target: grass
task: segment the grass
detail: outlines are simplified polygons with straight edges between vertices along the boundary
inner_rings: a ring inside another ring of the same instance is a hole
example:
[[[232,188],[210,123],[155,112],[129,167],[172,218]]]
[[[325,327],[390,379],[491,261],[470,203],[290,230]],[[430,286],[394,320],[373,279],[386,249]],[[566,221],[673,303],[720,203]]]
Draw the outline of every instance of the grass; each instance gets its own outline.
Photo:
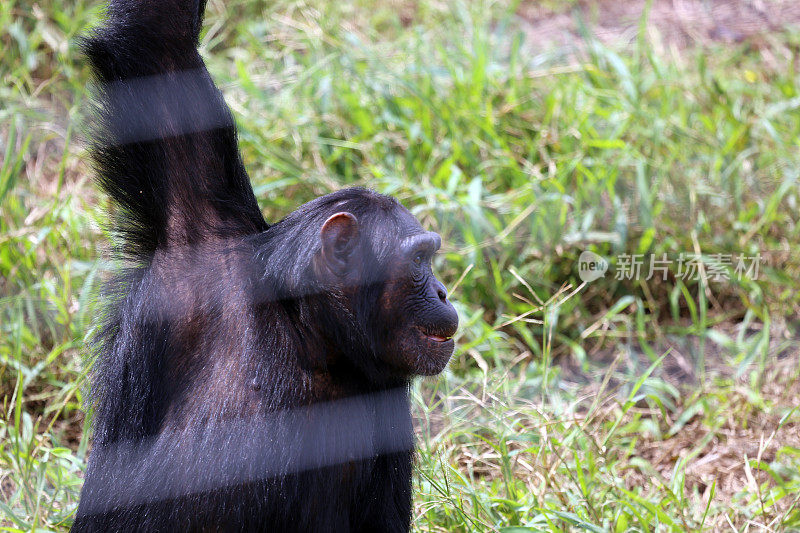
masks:
[[[800,361],[800,197],[800,32],[790,26],[756,42],[663,52],[643,37],[626,47],[603,46],[587,32],[575,56],[531,48],[513,2],[319,3],[280,0],[267,7],[252,0],[210,1],[201,48],[239,123],[242,150],[267,219],[280,218],[302,202],[347,184],[363,184],[396,196],[428,227],[442,233],[445,244],[435,266],[457,303],[462,321],[453,362],[443,376],[414,383],[420,450],[415,480],[415,528],[420,531],[645,531],[800,528],[800,449],[798,404]],[[77,52],[75,37],[101,20],[98,2],[8,1],[0,4],[0,152],[0,530],[66,530],[76,507],[90,437],[81,410],[86,381],[80,353],[93,321],[93,293],[107,269],[103,211],[107,204],[91,184],[83,139],[88,73]],[[620,254],[700,254],[699,279],[682,280],[674,262],[666,279],[601,279],[582,285],[577,260],[584,249],[603,255],[617,268]],[[734,265],[721,265],[729,279],[714,280],[720,253],[764,257],[757,280],[735,276]]]

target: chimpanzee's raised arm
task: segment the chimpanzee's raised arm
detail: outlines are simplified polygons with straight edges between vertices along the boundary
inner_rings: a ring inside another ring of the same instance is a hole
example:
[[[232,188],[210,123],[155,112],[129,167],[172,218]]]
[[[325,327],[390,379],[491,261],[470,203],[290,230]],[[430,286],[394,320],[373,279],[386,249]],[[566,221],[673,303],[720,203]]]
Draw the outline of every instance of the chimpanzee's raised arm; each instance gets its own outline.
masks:
[[[258,207],[238,150],[234,122],[221,94],[214,84],[197,50],[205,0],[111,0],[107,23],[83,44],[99,84],[97,95],[97,115],[92,152],[100,184],[120,208],[115,228],[122,238],[123,251],[128,257],[147,262],[158,248],[196,244],[204,240],[255,233],[268,228]]]

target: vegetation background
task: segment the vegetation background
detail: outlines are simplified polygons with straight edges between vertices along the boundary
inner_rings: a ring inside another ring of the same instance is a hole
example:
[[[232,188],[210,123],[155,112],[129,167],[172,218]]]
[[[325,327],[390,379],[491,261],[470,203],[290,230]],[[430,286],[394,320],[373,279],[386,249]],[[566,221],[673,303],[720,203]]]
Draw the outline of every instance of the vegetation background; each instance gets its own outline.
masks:
[[[413,385],[420,447],[415,477],[414,528],[419,531],[628,531],[800,529],[800,293],[800,11],[795,2],[760,0],[589,1],[475,0],[307,1],[210,0],[201,48],[237,119],[245,160],[267,219],[278,219],[306,200],[346,185],[361,184],[398,197],[430,228],[443,233],[445,245],[435,264],[463,317],[455,357],[445,374]],[[109,268],[104,197],[92,186],[84,152],[89,78],[76,38],[102,19],[102,5],[96,0],[1,0],[0,10],[0,531],[65,531],[75,511],[90,441],[82,407],[87,382],[82,359],[84,340],[93,326],[93,294]],[[701,257],[698,279],[681,279],[675,262],[666,279],[614,279],[618,255],[638,253],[676,259],[683,253]],[[611,261],[611,274],[585,285],[578,278],[577,257],[588,249]],[[763,256],[758,279],[736,276],[717,254]]]

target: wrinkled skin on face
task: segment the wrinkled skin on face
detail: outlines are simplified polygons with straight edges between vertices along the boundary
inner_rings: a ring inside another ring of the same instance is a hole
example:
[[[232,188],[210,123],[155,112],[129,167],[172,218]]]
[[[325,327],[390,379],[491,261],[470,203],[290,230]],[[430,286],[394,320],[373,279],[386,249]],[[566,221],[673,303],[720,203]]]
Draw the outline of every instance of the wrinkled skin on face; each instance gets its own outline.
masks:
[[[424,231],[414,217],[403,209],[401,213],[398,233],[391,236],[392,244],[388,258],[382,259],[379,299],[374,303],[376,323],[380,325],[377,339],[380,346],[377,355],[393,373],[404,376],[437,374],[445,368],[454,350],[453,336],[458,328],[458,314],[447,298],[446,287],[433,275],[431,261],[441,244],[441,237],[433,232]],[[372,276],[363,270],[364,250],[369,244],[369,228],[362,228],[354,215],[342,211],[330,217],[321,230],[322,258],[328,270],[343,279],[349,286]]]

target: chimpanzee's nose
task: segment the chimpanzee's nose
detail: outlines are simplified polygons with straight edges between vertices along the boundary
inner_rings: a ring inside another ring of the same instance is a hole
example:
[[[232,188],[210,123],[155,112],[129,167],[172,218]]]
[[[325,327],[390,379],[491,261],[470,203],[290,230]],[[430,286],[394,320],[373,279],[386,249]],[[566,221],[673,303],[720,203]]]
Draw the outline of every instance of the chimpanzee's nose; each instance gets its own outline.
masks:
[[[437,288],[437,294],[439,298],[442,302],[446,302],[447,298],[447,292],[444,286],[440,283],[439,282],[439,286]]]

